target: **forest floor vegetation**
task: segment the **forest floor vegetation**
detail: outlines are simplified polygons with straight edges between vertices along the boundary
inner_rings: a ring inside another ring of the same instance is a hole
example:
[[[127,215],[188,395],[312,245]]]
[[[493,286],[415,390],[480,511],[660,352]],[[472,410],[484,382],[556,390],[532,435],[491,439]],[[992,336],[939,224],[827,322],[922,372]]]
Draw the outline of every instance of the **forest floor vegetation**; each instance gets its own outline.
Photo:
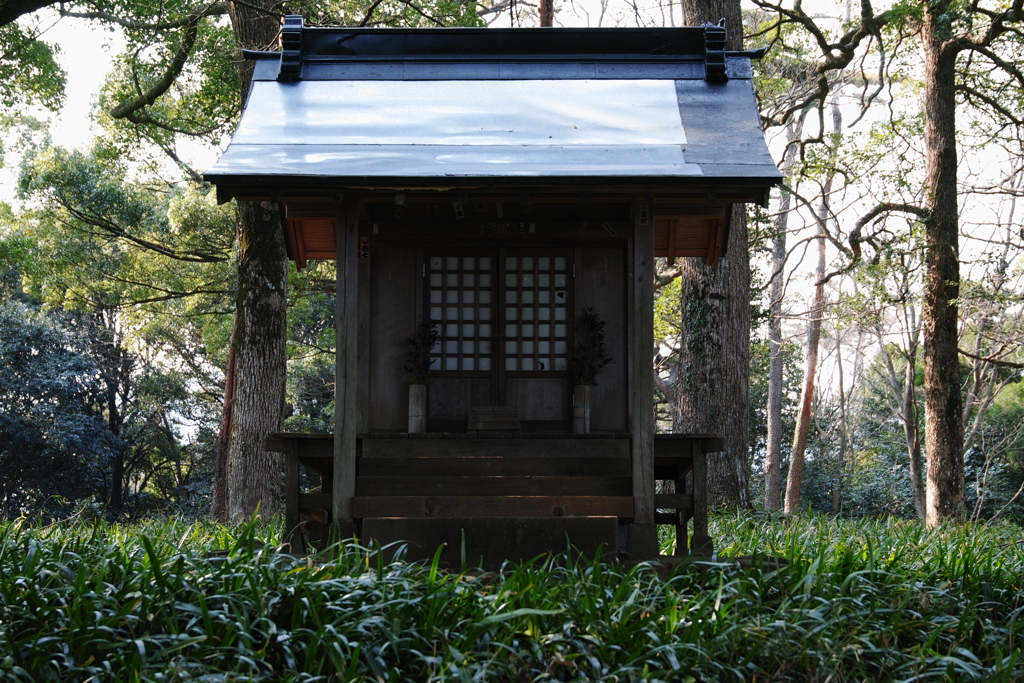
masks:
[[[617,563],[546,558],[487,574],[475,570],[447,571],[433,563],[375,562],[373,553],[349,544],[327,562],[277,553],[282,524],[254,522],[230,527],[170,520],[125,526],[78,520],[43,527],[22,520],[0,524],[0,675],[8,680],[73,681],[535,681],[546,680],[659,681],[1024,681],[1020,639],[1024,628],[1024,546],[1019,527],[1007,524],[948,526],[929,531],[917,522],[727,512],[712,516],[712,534],[720,550],[714,561],[679,566],[663,577],[649,564],[626,568]],[[783,556],[789,563],[735,563],[734,556]]]

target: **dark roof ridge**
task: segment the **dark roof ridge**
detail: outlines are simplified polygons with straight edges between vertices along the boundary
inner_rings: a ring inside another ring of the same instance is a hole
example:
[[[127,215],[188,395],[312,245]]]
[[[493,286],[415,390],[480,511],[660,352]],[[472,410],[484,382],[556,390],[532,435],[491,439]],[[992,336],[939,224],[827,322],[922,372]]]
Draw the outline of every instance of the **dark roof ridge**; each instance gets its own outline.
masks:
[[[727,52],[724,48],[726,32],[723,25],[710,23],[697,27],[533,28],[450,27],[424,28],[305,27],[301,15],[289,15],[282,30],[282,50],[278,52],[243,51],[246,58],[262,61],[276,56],[281,60],[277,80],[292,81],[303,79],[303,64],[342,64],[360,62],[407,62],[424,61],[455,64],[511,63],[541,61],[551,63],[621,62],[639,65],[678,62],[703,65],[705,80],[726,81],[733,72],[725,67],[727,58],[759,58],[764,51]]]

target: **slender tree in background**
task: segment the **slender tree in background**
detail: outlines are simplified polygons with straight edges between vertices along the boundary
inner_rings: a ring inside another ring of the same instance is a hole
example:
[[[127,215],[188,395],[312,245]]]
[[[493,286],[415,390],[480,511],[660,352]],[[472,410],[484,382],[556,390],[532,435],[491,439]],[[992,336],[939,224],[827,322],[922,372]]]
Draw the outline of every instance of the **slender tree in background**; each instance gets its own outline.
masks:
[[[540,27],[552,27],[554,18],[554,0],[539,0],[538,10]]]
[[[813,276],[814,284],[811,301],[808,311],[804,379],[794,432],[787,480],[784,510],[787,515],[799,511],[804,462],[815,392],[815,380],[817,371],[820,340],[825,308],[824,291],[826,271],[826,247],[827,223],[831,217],[830,196],[833,190],[835,170],[829,167],[826,171],[827,176],[822,187],[817,219],[817,261]],[[842,116],[837,102],[833,98],[832,109],[833,139],[838,140],[842,130]]]
[[[766,0],[754,0],[762,8],[777,14],[781,23],[801,25],[821,48],[819,88],[806,98],[823,110],[829,91],[827,74],[845,68],[869,37],[876,47],[884,46],[883,29],[892,28],[903,37],[915,36],[920,40],[924,109],[924,193],[920,201],[881,201],[860,218],[850,236],[851,247],[858,256],[863,243],[871,240],[870,227],[883,222],[891,214],[907,214],[921,221],[924,231],[926,269],[922,313],[924,339],[925,449],[927,455],[926,522],[933,527],[944,520],[961,520],[964,514],[963,405],[957,344],[958,304],[960,285],[956,105],[959,91],[970,104],[987,109],[1011,126],[1021,126],[1021,119],[1002,103],[1018,96],[1024,85],[1024,74],[1004,52],[1017,53],[1013,46],[998,45],[1007,35],[1016,39],[1024,14],[1024,0],[990,8],[977,3],[967,6],[947,0],[930,0],[877,13],[868,2],[862,2],[859,20],[840,38],[830,40],[817,21],[798,4],[794,8]],[[965,54],[987,65],[981,88],[967,81],[958,61]],[[884,71],[889,62],[880,52],[879,67],[883,79],[894,78]]]
[[[769,292],[769,373],[766,415],[765,492],[764,506],[769,510],[780,510],[780,489],[783,428],[782,421],[785,349],[783,343],[783,299],[785,292],[785,271],[788,224],[792,206],[792,194],[788,188],[794,187],[796,179],[792,169],[799,147],[799,140],[802,134],[803,118],[793,118],[787,128],[787,145],[782,164],[782,173],[787,176],[786,186],[782,190],[774,226]]]
[[[814,274],[815,283],[807,316],[807,337],[806,341],[804,378],[794,434],[787,479],[784,512],[789,515],[798,512],[800,508],[800,499],[805,455],[815,393],[815,381],[818,365],[819,346],[824,312],[824,281],[826,262],[824,231],[820,229],[816,240],[818,253],[817,264]],[[831,178],[826,182],[819,220],[823,224],[828,214],[826,197],[830,190]]]
[[[957,189],[956,108],[956,60],[963,48],[948,16],[955,8],[950,0],[932,0],[924,3],[921,30],[925,72],[924,95],[926,159],[926,192],[923,210],[917,211],[925,220],[926,260],[924,315],[925,448],[928,455],[926,486],[926,521],[931,527],[947,519],[960,520],[965,512],[962,409],[958,348],[958,303],[960,279]],[[1013,12],[1021,19],[1021,2],[1017,0]]]

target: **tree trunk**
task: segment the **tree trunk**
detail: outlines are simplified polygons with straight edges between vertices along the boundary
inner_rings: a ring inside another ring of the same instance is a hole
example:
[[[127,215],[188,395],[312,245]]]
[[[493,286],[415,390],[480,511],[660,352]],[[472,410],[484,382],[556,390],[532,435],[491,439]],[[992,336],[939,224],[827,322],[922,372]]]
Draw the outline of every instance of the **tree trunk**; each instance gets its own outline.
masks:
[[[907,366],[905,370],[901,411],[903,415],[905,441],[909,458],[909,474],[916,516],[921,519],[926,519],[926,495],[924,481],[924,469],[922,460],[920,431],[918,425],[918,407],[915,389],[917,349],[918,334],[915,328],[912,337],[912,343],[907,355]]]
[[[841,508],[844,466],[847,458],[849,438],[847,399],[843,366],[841,335],[837,333],[835,339],[835,352],[837,372],[839,399],[839,451],[832,490],[831,503],[831,515],[837,516]]]
[[[826,224],[830,215],[830,197],[834,181],[834,172],[830,172],[823,187],[818,216],[818,258],[815,271],[815,282],[807,327],[807,339],[805,377],[798,413],[787,479],[786,493],[784,510],[786,514],[795,514],[799,509],[803,469],[815,389],[815,379],[824,309],[824,281],[826,266]],[[832,122],[835,133],[840,135],[842,128],[841,111],[834,95],[832,105]]]
[[[280,429],[282,420],[286,369],[286,287],[287,258],[278,207],[274,204],[259,202],[238,202],[238,286],[233,342],[234,365],[233,370],[234,400],[225,406],[225,420],[230,425],[226,469],[227,514],[229,518],[236,519],[252,515],[258,508],[264,516],[275,513],[282,478],[281,455],[262,450],[266,434]],[[268,11],[276,9],[274,2],[260,0],[246,4],[231,3],[229,12],[238,48],[265,50],[276,46],[280,29],[280,20]],[[252,62],[240,59],[242,99],[246,99],[253,66]]]
[[[807,326],[807,344],[805,356],[805,377],[799,406],[787,479],[784,512],[789,515],[799,511],[804,459],[809,430],[815,387],[815,379],[824,306],[823,283],[826,262],[824,230],[819,227],[818,250],[818,259],[815,275],[815,283]],[[831,177],[825,187],[819,219],[827,215],[827,196],[832,184]]]
[[[726,438],[728,451],[708,458],[708,487],[710,504],[750,507],[748,433],[750,311],[749,249],[745,206],[733,205],[731,213],[728,250],[717,268],[710,268],[702,259],[684,258],[680,269],[682,280],[681,308],[685,339],[676,405],[679,424],[684,431],[716,433]],[[727,50],[742,49],[742,26],[739,0],[684,0],[681,4],[683,25],[697,25],[726,18]]]
[[[238,290],[236,312],[236,334],[234,342],[236,377],[227,465],[227,506],[229,519],[247,518],[258,509],[264,517],[276,512],[279,489],[282,483],[282,462],[279,454],[263,451],[263,441],[268,433],[280,430],[283,412],[286,368],[286,255],[277,206],[269,203],[238,202],[239,240]]]
[[[782,301],[785,294],[785,282],[784,267],[786,258],[788,222],[792,201],[792,194],[784,188],[781,193],[778,215],[775,222],[769,297],[769,376],[766,415],[767,428],[765,466],[765,509],[778,510],[780,506],[781,454],[782,434],[782,414],[784,387],[784,349],[782,341]],[[790,124],[787,137],[791,144],[799,139],[802,133],[803,117],[796,117]],[[787,175],[796,155],[798,145],[790,144],[786,150],[783,162],[783,173]]]
[[[539,16],[539,23],[540,27],[553,27],[554,5],[554,0],[539,0],[538,10]]]
[[[105,378],[108,409],[108,428],[117,440],[116,449],[111,464],[111,479],[108,506],[111,512],[115,517],[120,514],[124,506],[124,488],[125,454],[127,443],[122,442],[120,438],[121,426],[121,418],[117,400],[118,394],[116,381],[105,372]]]
[[[225,385],[221,423],[219,428],[216,461],[210,514],[213,519],[223,523],[228,521],[228,498],[227,475],[230,444],[236,373],[235,365],[235,329],[237,322],[237,317],[233,323],[229,346],[227,364],[225,374]]]
[[[925,295],[923,308],[925,411],[925,450],[927,455],[926,522],[932,527],[945,520],[962,519],[965,504],[964,491],[962,408],[957,342],[959,280],[958,243],[957,168],[955,117],[955,46],[950,43],[949,1],[925,3],[921,34],[925,64],[925,121],[927,216],[925,235],[926,251]]]
[[[765,509],[777,511],[780,507],[782,420],[784,373],[784,350],[782,342],[782,299],[785,291],[783,268],[786,251],[786,228],[790,199],[789,193],[785,192],[779,216],[776,222],[776,235],[774,239],[772,262],[772,282],[769,295],[770,301],[768,344],[770,352],[768,390],[766,413],[767,430],[765,464]]]

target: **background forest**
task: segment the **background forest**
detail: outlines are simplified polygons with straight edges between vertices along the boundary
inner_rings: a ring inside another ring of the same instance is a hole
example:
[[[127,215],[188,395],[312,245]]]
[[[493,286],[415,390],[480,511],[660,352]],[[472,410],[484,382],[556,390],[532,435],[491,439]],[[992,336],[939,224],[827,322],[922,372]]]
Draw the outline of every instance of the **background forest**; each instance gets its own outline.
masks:
[[[534,24],[548,11],[557,25],[681,25],[686,14],[679,4],[493,2],[375,0],[371,3],[319,2],[88,2],[0,2],[0,130],[10,191],[0,206],[0,472],[0,516],[64,516],[85,505],[128,519],[168,512],[196,516],[210,514],[219,456],[226,457],[234,372],[243,382],[245,361],[230,352],[248,287],[252,243],[243,208],[220,204],[199,174],[227,141],[243,102],[239,47],[274,49],[281,13],[302,13],[309,24],[388,26]],[[787,180],[768,208],[749,208],[749,393],[738,483],[741,492],[720,498],[770,508],[808,508],[843,515],[924,516],[924,325],[926,231],[918,207],[929,201],[920,8],[915,5],[795,7],[759,0],[743,7],[744,47],[768,49],[755,68],[764,129]],[[991,41],[949,63],[955,71],[959,288],[957,326],[966,513],[970,518],[1024,520],[1024,386],[1022,382],[1022,224],[1016,202],[1024,187],[1020,126],[1024,125],[1024,76],[1014,63],[1024,37],[1010,23]],[[333,263],[317,263],[287,275],[288,305],[284,412],[268,417],[292,431],[330,431],[333,424]],[[657,379],[659,429],[696,432],[683,390],[703,358],[694,337],[711,320],[682,263],[661,263],[652,367]],[[47,35],[57,22],[99,27],[110,33],[111,67],[90,111],[96,135],[90,145],[67,149],[52,142],[47,125],[65,103],[66,80],[60,49]],[[974,5],[948,8],[950,32],[989,22],[997,12]],[[246,11],[270,28],[263,37],[244,32]]]

